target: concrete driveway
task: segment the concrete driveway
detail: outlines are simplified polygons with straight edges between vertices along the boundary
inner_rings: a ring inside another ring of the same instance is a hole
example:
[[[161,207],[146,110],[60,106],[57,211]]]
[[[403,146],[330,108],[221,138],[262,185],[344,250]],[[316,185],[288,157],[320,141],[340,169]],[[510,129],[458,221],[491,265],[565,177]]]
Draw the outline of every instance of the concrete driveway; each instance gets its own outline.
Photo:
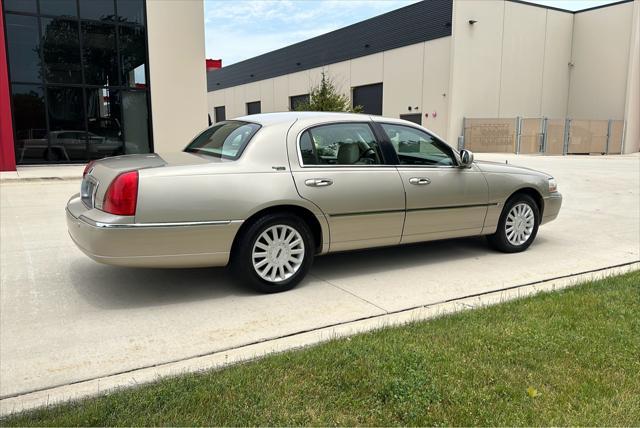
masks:
[[[317,259],[309,277],[296,290],[276,295],[257,295],[233,284],[224,269],[141,270],[110,267],[94,263],[75,248],[66,232],[64,206],[69,196],[78,191],[80,180],[4,181],[0,184],[1,202],[0,371],[0,399],[173,361],[179,361],[273,338],[516,285],[637,261],[640,257],[640,157],[547,157],[479,154],[478,159],[503,160],[549,172],[557,178],[565,203],[557,221],[541,227],[536,243],[525,253],[506,255],[489,250],[482,238],[461,239],[395,248],[329,255]]]

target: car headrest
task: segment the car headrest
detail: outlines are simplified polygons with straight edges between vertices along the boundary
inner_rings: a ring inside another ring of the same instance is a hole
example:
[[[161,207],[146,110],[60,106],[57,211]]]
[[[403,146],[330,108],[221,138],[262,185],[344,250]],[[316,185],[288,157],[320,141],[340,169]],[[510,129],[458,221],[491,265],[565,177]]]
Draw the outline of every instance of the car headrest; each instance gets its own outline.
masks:
[[[342,165],[347,164],[355,164],[360,158],[360,150],[357,143],[344,143],[339,146],[337,157],[337,163]]]

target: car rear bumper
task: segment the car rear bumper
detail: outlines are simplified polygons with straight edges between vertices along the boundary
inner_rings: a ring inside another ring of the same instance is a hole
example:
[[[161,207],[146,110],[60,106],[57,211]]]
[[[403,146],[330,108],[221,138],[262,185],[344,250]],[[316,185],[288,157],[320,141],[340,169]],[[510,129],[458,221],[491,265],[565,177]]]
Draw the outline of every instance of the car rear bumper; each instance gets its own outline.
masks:
[[[164,267],[168,268],[224,266],[228,263],[231,246],[242,221],[234,220],[197,222],[159,223],[135,223],[132,218],[112,216],[96,209],[88,209],[82,202],[78,194],[68,201],[66,212],[68,231],[75,244],[89,257],[99,262],[112,265],[136,267]]]
[[[562,196],[559,192],[554,192],[549,196],[544,198],[544,209],[541,224],[547,223],[557,218],[562,204]]]

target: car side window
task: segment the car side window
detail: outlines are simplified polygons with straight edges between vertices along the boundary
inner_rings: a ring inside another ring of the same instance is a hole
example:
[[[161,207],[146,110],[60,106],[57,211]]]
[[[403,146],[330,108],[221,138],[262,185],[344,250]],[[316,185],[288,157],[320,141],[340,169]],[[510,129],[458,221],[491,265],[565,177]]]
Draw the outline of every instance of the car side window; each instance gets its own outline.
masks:
[[[456,164],[454,156],[450,147],[443,142],[428,133],[412,127],[401,125],[383,123],[381,125],[388,137],[398,156],[400,165],[420,165],[443,166],[452,166]]]
[[[365,123],[341,123],[317,126],[305,131],[300,138],[300,151],[303,164],[307,165],[378,165],[382,163],[378,143],[369,125]]]

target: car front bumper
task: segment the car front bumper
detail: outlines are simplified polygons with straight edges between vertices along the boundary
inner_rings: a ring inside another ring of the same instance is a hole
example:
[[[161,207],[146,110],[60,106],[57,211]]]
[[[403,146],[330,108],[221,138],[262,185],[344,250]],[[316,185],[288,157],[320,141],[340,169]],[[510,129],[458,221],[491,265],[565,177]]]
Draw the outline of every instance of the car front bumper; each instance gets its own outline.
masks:
[[[556,219],[559,213],[562,203],[562,196],[559,192],[555,192],[544,198],[544,207],[542,220],[540,224],[544,224]]]
[[[91,258],[99,262],[112,265],[136,267],[163,267],[168,268],[224,266],[228,263],[231,246],[242,221],[235,220],[169,223],[135,223],[133,218],[113,216],[96,209],[89,209],[82,202],[79,195],[75,195],[69,201],[66,208],[67,225],[70,236],[79,249]]]

